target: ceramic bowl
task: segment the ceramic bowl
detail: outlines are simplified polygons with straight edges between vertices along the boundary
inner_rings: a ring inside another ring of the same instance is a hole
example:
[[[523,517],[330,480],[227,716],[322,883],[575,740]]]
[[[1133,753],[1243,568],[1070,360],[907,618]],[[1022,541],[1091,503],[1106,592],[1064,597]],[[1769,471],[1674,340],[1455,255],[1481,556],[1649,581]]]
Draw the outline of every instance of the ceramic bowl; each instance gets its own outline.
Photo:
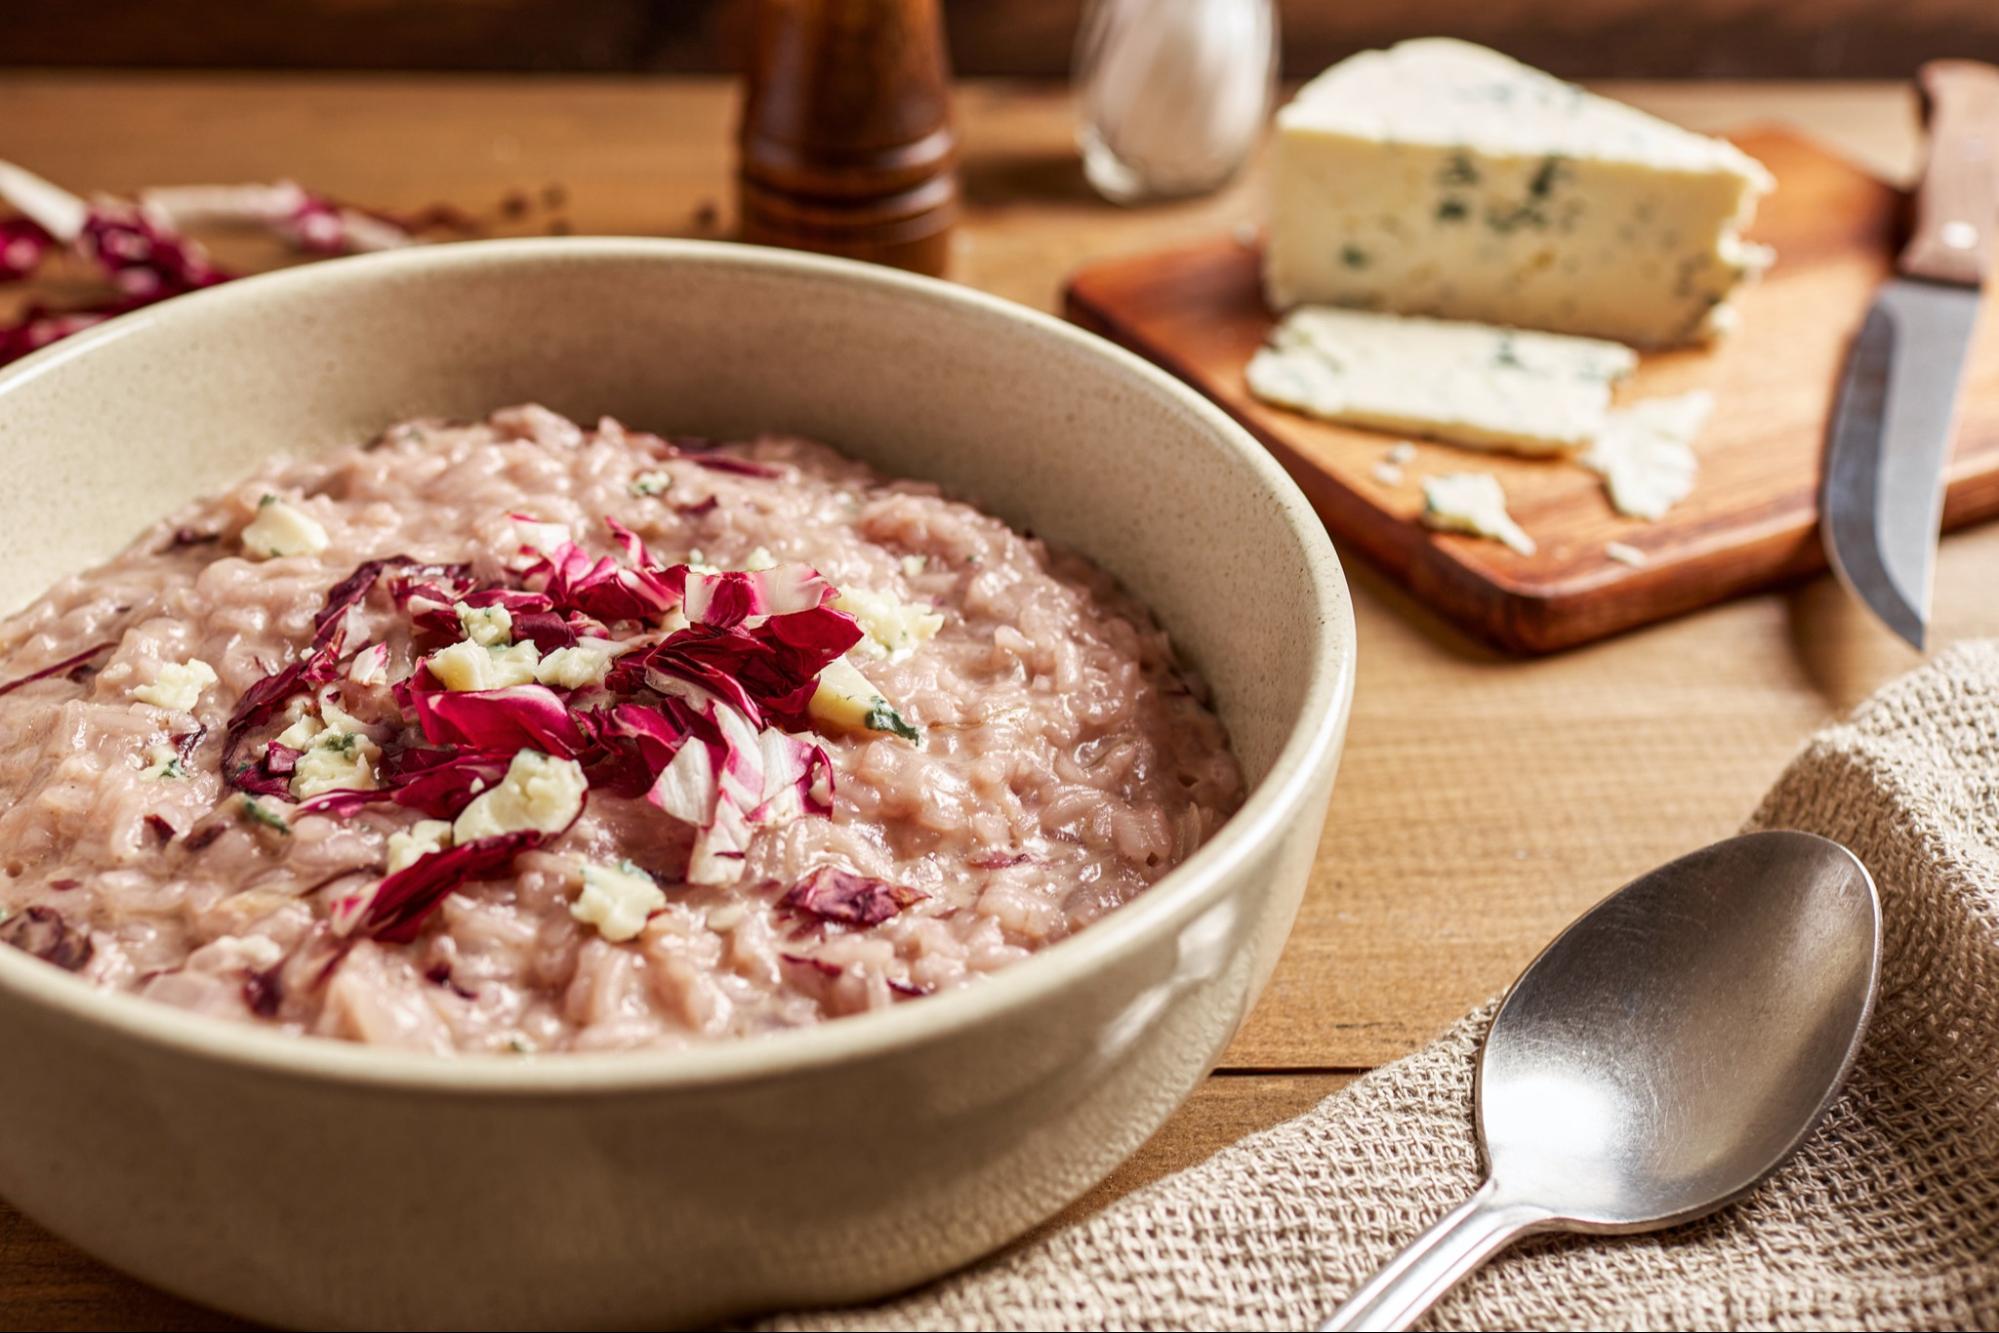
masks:
[[[806,1030],[685,1052],[442,1059],[259,1031],[108,993],[9,949],[0,961],[0,1196],[107,1262],[178,1294],[257,1320],[304,1326],[624,1326],[690,1323],[752,1310],[861,1299],[912,1285],[989,1252],[1073,1201],[1149,1137],[1209,1071],[1271,973],[1307,880],[1345,731],[1355,660],[1350,604],[1332,547],[1297,489],[1241,428],[1177,382],[1097,338],[994,297],[866,266],[727,244],[565,238],[452,245],[313,265],[180,298],[61,343],[0,375],[0,605],[20,606],[58,577],[107,556],[166,509],[235,480],[273,450],[315,451],[415,414],[473,417],[518,400],[675,431],[727,436],[778,428],[825,439],[892,473],[934,478],[1010,520],[1097,558],[1156,610],[1182,652],[1209,680],[1252,787],[1244,807],[1207,846],[1133,903],[1028,961],[967,989]]]

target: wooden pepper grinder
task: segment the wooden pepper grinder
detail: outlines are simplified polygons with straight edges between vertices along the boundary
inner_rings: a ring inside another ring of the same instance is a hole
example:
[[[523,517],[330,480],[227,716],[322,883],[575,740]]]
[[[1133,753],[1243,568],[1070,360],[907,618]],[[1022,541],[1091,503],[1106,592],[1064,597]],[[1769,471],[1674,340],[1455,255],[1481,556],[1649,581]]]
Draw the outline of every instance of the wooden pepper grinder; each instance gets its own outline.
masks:
[[[944,272],[958,201],[955,136],[950,117],[949,75],[938,0],[755,0],[747,92],[740,130],[739,207],[743,240],[870,260],[933,275]]]

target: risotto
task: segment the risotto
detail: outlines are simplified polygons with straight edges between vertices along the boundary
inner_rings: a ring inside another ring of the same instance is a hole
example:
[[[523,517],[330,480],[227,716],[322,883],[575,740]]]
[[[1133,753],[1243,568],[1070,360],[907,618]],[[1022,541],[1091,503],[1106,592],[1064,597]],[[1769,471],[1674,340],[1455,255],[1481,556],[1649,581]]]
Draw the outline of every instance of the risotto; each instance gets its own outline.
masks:
[[[1102,572],[920,482],[887,479],[817,443],[773,436],[736,444],[658,437],[604,419],[592,430],[530,405],[472,424],[414,420],[365,445],[286,463],[170,517],[103,567],[63,581],[0,630],[0,939],[112,990],[284,1031],[426,1050],[516,1052],[674,1046],[795,1027],[960,987],[1061,939],[1140,893],[1207,839],[1242,799],[1242,779],[1222,729],[1157,625]]]

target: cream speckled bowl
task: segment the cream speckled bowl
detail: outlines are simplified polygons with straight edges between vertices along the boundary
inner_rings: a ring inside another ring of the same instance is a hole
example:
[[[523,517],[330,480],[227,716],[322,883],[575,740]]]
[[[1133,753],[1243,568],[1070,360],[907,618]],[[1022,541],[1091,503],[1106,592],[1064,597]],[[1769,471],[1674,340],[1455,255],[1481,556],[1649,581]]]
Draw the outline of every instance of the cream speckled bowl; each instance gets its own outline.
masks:
[[[1248,802],[1211,843],[1129,907],[974,988],[799,1032],[687,1052],[445,1060],[253,1031],[92,988],[20,953],[0,951],[0,1193],[60,1234],[158,1286],[258,1319],[303,1325],[661,1325],[762,1308],[861,1298],[915,1283],[999,1246],[1076,1198],[1154,1132],[1213,1064],[1269,976],[1304,888],[1343,740],[1354,674],[1351,611],[1334,551],[1301,495],[1247,434],[1187,389],[1099,339],[992,297],[864,266],[723,244],[577,239],[456,245],[317,265],[181,298],[65,342],[0,375],[0,606],[20,606],[60,575],[108,555],[169,507],[234,480],[272,450],[322,448],[416,413],[473,416],[522,399],[680,432],[731,435],[778,427],[826,439],[894,473],[927,476],[1105,564],[1150,604],[1211,684],[1252,786]]]

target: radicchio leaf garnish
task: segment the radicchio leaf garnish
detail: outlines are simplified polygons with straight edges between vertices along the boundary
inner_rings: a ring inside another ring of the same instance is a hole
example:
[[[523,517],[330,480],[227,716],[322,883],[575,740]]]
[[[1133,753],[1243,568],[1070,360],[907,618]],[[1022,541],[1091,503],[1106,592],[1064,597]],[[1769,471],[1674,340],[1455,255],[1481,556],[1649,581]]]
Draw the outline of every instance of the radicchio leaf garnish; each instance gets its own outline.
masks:
[[[267,745],[264,753],[256,763],[242,766],[240,770],[230,775],[230,781],[237,789],[259,795],[267,795],[289,800],[291,777],[302,751],[272,741]]]
[[[25,676],[0,684],[0,696],[4,696],[31,683],[63,673],[84,664],[117,646],[116,641],[106,641]]]
[[[439,688],[426,665],[411,678],[406,700],[427,740],[435,745],[464,746],[487,751],[515,751],[529,747],[563,758],[576,758],[586,747],[587,737],[559,695],[549,687],[537,684],[480,691],[450,691]]]
[[[87,931],[71,925],[62,913],[43,905],[34,905],[0,923],[0,941],[68,971],[79,971],[88,963],[94,952],[94,945]]]
[[[365,562],[328,591],[323,605],[314,617],[314,635],[304,656],[256,682],[238,698],[226,731],[222,757],[222,770],[227,781],[240,786],[242,777],[258,772],[258,766],[234,764],[235,755],[247,731],[268,721],[296,693],[330,682],[340,674],[339,658],[345,639],[348,611],[363,602],[385,570],[413,565],[408,557],[399,556]]]
[[[823,865],[793,886],[778,903],[779,908],[811,917],[819,921],[858,927],[877,926],[928,895],[919,890]]]
[[[358,931],[390,942],[408,942],[416,937],[426,919],[460,883],[489,878],[509,868],[518,853],[540,845],[546,838],[541,832],[530,830],[497,835],[428,853],[405,868],[384,878],[373,888],[342,896],[334,905],[330,916],[336,930],[345,935]]]

